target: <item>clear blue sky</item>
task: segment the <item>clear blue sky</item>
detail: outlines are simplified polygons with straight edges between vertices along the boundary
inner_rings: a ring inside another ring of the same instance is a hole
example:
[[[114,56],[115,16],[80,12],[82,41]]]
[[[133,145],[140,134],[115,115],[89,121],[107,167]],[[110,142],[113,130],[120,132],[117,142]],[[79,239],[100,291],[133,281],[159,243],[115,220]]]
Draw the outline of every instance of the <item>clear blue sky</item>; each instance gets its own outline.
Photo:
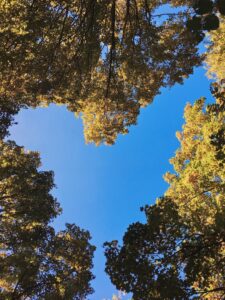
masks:
[[[172,169],[169,162],[179,144],[175,136],[175,132],[181,129],[183,122],[183,109],[187,102],[193,103],[198,97],[205,96],[211,99],[209,91],[209,82],[205,76],[205,70],[199,67],[192,76],[182,85],[176,85],[170,90],[164,89],[151,105],[141,111],[138,121],[138,125],[130,128],[130,133],[125,136],[120,136],[114,146],[103,146],[85,145],[82,130],[81,120],[77,119],[62,106],[53,106],[31,110],[21,111],[17,118],[18,124],[11,129],[11,139],[15,139],[17,143],[30,150],[36,150],[40,152],[42,160],[42,169],[55,171],[55,182],[58,187],[54,191],[63,209],[63,213],[55,222],[56,229],[62,229],[66,222],[75,223],[81,227],[89,230],[93,238],[91,242],[97,246],[94,262],[94,273],[97,277],[93,282],[95,293],[88,299],[95,300],[110,299],[115,291],[104,271],[104,258],[102,244],[106,241],[117,239],[121,240],[122,236],[129,224],[138,220],[144,221],[144,217],[139,208],[144,205],[154,203],[155,199],[163,194],[167,187],[162,177],[165,172]]]

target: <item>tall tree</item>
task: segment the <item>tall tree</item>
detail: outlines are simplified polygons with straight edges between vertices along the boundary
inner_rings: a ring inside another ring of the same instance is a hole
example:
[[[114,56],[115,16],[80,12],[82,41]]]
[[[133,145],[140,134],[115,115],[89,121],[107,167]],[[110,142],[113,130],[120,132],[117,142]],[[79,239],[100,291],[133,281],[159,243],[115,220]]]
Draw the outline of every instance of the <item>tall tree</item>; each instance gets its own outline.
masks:
[[[106,244],[105,254],[107,259],[106,271],[117,288],[128,292],[132,292],[134,300],[155,299],[224,299],[225,295],[225,203],[224,199],[225,193],[225,101],[225,90],[215,83],[211,90],[216,98],[216,103],[205,107],[203,98],[199,100],[193,105],[187,104],[185,111],[185,122],[182,132],[176,133],[180,141],[180,146],[171,162],[174,166],[175,174],[168,173],[164,176],[170,185],[163,198],[158,200],[154,206],[146,206],[144,210],[148,221],[144,224],[138,222],[130,225],[123,239],[123,245],[119,246],[117,240]]]
[[[173,198],[176,203],[179,204],[179,211],[182,217],[189,219],[189,214],[192,216],[191,221],[196,216],[195,225],[197,230],[201,228],[209,222],[213,222],[213,213],[216,214],[217,210],[217,204],[224,199],[224,177],[225,173],[224,168],[225,140],[224,142],[225,134],[225,89],[217,84],[212,85],[212,92],[216,97],[216,103],[205,108],[204,104],[205,100],[204,98],[197,100],[193,106],[189,104],[186,106],[184,116],[186,121],[181,132],[177,132],[177,137],[180,142],[180,148],[176,151],[176,155],[170,161],[174,168],[175,173],[166,173],[164,177],[170,186],[165,195]],[[199,213],[202,219],[197,219]]]
[[[38,153],[25,151],[23,147],[19,147],[13,142],[6,142],[0,141],[0,244],[0,298],[4,300],[11,299],[66,299],[84,299],[92,290],[90,282],[93,278],[91,271],[93,254],[95,247],[90,244],[90,234],[73,224],[67,224],[65,230],[56,233],[50,223],[61,211],[59,204],[49,191],[54,187],[53,178],[53,172],[39,171],[40,163],[40,159]]]
[[[115,0],[111,1],[105,0],[66,1],[62,0],[3,0],[0,4],[0,80],[1,84],[0,97],[6,97],[10,101],[33,107],[50,103],[64,104],[72,111],[82,115],[86,140],[98,144],[102,142],[112,144],[119,133],[127,133],[130,125],[136,123],[140,108],[151,103],[155,95],[159,93],[161,87],[170,86],[176,83],[182,83],[184,78],[193,72],[193,68],[201,63],[202,59],[198,53],[197,45],[204,35],[199,31],[190,31],[186,26],[186,22],[194,12],[191,1],[175,0],[171,1],[167,0]],[[169,14],[158,13],[159,9],[167,3]]]

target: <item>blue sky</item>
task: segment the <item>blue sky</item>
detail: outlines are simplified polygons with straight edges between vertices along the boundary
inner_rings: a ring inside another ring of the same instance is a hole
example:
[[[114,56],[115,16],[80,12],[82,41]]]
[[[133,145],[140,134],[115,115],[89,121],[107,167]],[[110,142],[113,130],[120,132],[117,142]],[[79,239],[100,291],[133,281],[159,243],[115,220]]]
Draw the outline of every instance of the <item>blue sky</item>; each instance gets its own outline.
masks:
[[[81,227],[89,230],[92,236],[92,243],[98,247],[95,255],[93,271],[96,277],[92,284],[96,292],[88,299],[95,300],[110,299],[115,291],[104,271],[104,258],[102,246],[104,242],[116,239],[120,240],[129,224],[138,220],[144,221],[144,215],[139,211],[140,206],[154,203],[156,197],[161,196],[165,191],[167,186],[162,177],[165,172],[171,169],[169,161],[179,145],[174,133],[182,128],[183,120],[183,112],[186,102],[193,102],[201,96],[206,96],[210,101],[209,83],[203,68],[198,68],[192,76],[185,81],[184,85],[177,85],[170,89],[163,89],[161,95],[157,96],[152,104],[142,110],[138,120],[138,125],[130,128],[130,133],[125,136],[120,136],[114,146],[103,146],[86,145],[83,137],[81,120],[76,118],[62,106],[51,106],[47,108],[30,109],[20,112],[17,118],[18,124],[11,128],[11,139],[16,140],[17,144],[24,145],[26,149],[39,151],[42,159],[42,170],[54,170],[57,188],[53,192],[58,199],[63,209],[62,215],[55,221],[54,225],[58,230],[63,228],[66,222],[75,223]]]

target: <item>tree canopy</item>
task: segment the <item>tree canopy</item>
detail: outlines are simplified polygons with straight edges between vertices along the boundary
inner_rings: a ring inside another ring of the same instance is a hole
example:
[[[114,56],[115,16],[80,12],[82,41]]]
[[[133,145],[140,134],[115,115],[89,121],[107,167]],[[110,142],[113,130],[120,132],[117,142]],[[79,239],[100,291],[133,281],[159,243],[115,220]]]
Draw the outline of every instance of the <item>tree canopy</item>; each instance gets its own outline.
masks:
[[[206,106],[203,98],[196,101],[194,105],[188,104],[185,109],[185,123],[182,131],[176,134],[180,142],[180,146],[171,162],[174,167],[175,173],[166,173],[165,178],[170,184],[164,196],[153,205],[144,207],[147,220],[145,224],[138,222],[130,225],[123,238],[123,245],[119,246],[117,241],[105,244],[106,270],[116,287],[127,292],[133,292],[133,300],[152,299],[224,299],[225,293],[225,283],[224,279],[225,271],[225,222],[225,204],[224,200],[225,190],[225,107],[225,89],[215,83],[211,90],[216,98],[216,103]]]
[[[53,173],[48,171],[39,171],[40,159],[38,153],[26,151],[21,147],[10,141],[6,142],[0,141],[0,246],[0,298],[4,300],[10,299],[21,300],[26,298],[47,300],[58,299],[84,299],[87,295],[93,291],[89,283],[94,277],[91,272],[93,254],[95,247],[90,244],[90,234],[73,224],[66,224],[66,228],[58,233],[50,226],[50,222],[59,214],[61,210],[58,201],[49,193],[54,186],[53,179]]]
[[[133,300],[160,299],[225,299],[225,291],[225,109],[224,62],[225,0],[219,0],[57,0],[1,0],[0,5],[0,245],[0,298],[4,300],[30,299],[50,300],[59,299],[84,300],[93,290],[90,283],[94,277],[91,270],[95,247],[90,244],[91,234],[74,224],[66,224],[64,230],[56,232],[51,223],[61,212],[60,205],[50,192],[54,186],[53,172],[40,170],[40,158],[37,152],[27,151],[12,141],[5,141],[9,126],[14,123],[14,115],[22,108],[46,106],[51,103],[64,105],[83,120],[85,138],[87,142],[114,144],[118,134],[126,134],[130,125],[135,124],[141,108],[150,104],[163,87],[170,87],[177,83],[181,83],[205,60],[209,67],[208,74],[216,76],[217,82],[213,84],[211,90],[216,100],[214,104],[206,105],[203,97],[192,105],[188,104],[185,109],[185,123],[181,132],[176,133],[181,145],[171,160],[175,171],[164,174],[169,187],[162,198],[157,199],[156,204],[142,208],[146,216],[146,223],[137,222],[130,225],[124,236],[122,247],[115,241],[105,244],[106,271],[118,289],[133,294]],[[210,31],[210,43],[207,55],[200,55],[197,45],[204,39],[206,31]]]
[[[218,30],[216,31],[211,32],[209,36],[211,42],[210,43],[208,51],[206,57],[206,62],[208,66],[208,74],[209,76],[217,79],[218,80],[223,80],[225,77],[225,53],[224,49],[225,25],[225,18],[221,18],[220,26]]]
[[[83,117],[85,138],[89,142],[113,144],[119,132],[123,134],[128,132],[128,126],[136,123],[140,108],[152,102],[154,96],[160,92],[160,88],[183,82],[183,79],[193,72],[193,68],[201,63],[202,59],[199,55],[197,45],[203,37],[199,32],[192,32],[186,26],[187,19],[195,12],[189,1],[175,0],[171,1],[165,0],[146,1],[142,0],[85,1],[43,0],[3,0],[0,4],[0,72],[1,80],[0,97],[10,102],[28,106],[45,105],[49,103],[65,104],[70,110]],[[167,7],[170,13],[157,13],[161,7]],[[174,13],[173,6],[180,11]]]

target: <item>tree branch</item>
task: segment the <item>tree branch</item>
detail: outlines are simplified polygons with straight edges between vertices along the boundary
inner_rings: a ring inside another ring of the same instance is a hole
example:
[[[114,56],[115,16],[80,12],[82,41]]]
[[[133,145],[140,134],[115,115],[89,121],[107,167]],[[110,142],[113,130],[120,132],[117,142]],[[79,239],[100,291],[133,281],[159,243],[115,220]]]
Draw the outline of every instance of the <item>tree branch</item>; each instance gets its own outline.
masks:
[[[113,63],[115,48],[115,31],[116,7],[116,0],[113,0],[112,4],[111,13],[111,46],[110,50],[109,67],[109,71],[107,84],[106,95],[106,99],[109,95],[109,92],[111,80],[113,68]]]

